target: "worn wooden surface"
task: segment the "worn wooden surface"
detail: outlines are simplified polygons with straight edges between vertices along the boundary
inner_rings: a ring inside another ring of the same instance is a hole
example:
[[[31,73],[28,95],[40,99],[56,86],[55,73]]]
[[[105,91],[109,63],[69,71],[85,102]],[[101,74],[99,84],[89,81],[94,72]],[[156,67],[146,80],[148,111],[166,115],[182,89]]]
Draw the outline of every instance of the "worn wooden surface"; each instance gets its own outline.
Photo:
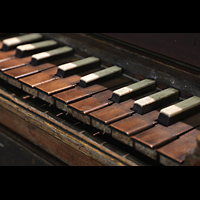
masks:
[[[3,62],[0,63],[0,69],[1,71],[5,71],[11,69],[17,68],[18,67],[23,66],[29,63],[31,59],[31,56],[27,56],[29,57],[21,58],[17,58],[13,57],[13,58],[7,61]]]
[[[186,152],[187,153],[193,152],[193,151],[197,144],[196,139],[197,137],[200,133],[199,128],[190,131],[182,136],[178,139],[162,147],[157,150],[160,155],[160,163],[165,164],[163,165],[168,165],[172,164],[175,165],[175,163],[173,161],[180,163],[182,163],[185,159]]]
[[[168,67],[165,63],[153,63],[158,67],[156,73],[160,71],[162,73],[162,81],[154,73],[152,77],[148,77],[146,73],[150,68],[146,65],[144,60],[153,61],[145,55],[142,55],[143,59],[135,66],[133,72],[131,69],[129,75],[132,75],[132,71],[135,78],[129,79],[126,75],[120,76],[128,79],[123,83],[116,81],[118,79],[111,80],[84,88],[77,85],[78,82],[81,78],[81,76],[89,74],[89,71],[84,71],[82,74],[76,73],[64,78],[57,76],[55,72],[56,68],[55,66],[50,64],[51,69],[45,69],[49,66],[42,65],[38,67],[44,72],[36,71],[34,72],[34,67],[30,67],[24,62],[24,67],[13,65],[19,61],[15,59],[13,64],[12,61],[10,66],[1,72],[1,78],[5,80],[10,84],[23,90],[51,104],[50,107],[55,106],[71,115],[75,118],[84,123],[98,128],[117,140],[123,143],[155,160],[162,163],[169,164],[165,157],[169,157],[167,153],[159,152],[158,148],[165,148],[167,142],[176,141],[183,134],[198,126],[198,118],[185,124],[175,123],[176,127],[173,129],[174,126],[170,125],[169,129],[161,125],[159,119],[157,122],[160,110],[155,110],[153,109],[142,115],[135,113],[128,103],[128,108],[121,106],[126,104],[126,99],[122,99],[116,103],[112,97],[112,95],[116,89],[124,90],[131,82],[135,82],[140,83],[140,79],[153,79],[154,85],[153,89],[159,91],[166,88],[166,84],[162,82],[167,75],[165,71],[167,67],[171,71],[181,72],[182,77],[184,81],[190,79],[192,74],[194,82],[198,74],[191,70],[185,69],[178,71],[176,67],[172,66]],[[73,34],[71,42],[75,42],[76,46],[78,43],[72,39],[74,38],[79,39],[83,36],[87,41],[100,42],[100,47],[104,46],[103,51],[109,54],[107,51],[113,44],[100,41],[96,38],[86,36],[81,34],[76,38],[76,34]],[[90,46],[87,46],[87,52],[80,48],[83,47],[77,46],[81,49],[75,49],[79,56],[87,57],[90,50]],[[129,49],[119,47],[122,52],[138,59],[138,52],[130,51],[129,53]],[[103,57],[103,66],[118,65],[117,60],[112,60],[111,58],[109,65],[107,62],[107,57]],[[106,118],[102,111],[109,112],[110,107],[116,109],[109,113],[110,118]],[[144,78],[137,69],[137,66],[141,64],[141,69],[144,74]],[[125,73],[127,72],[126,66],[129,62],[127,59],[127,62],[122,64]],[[181,94],[184,94],[187,98],[188,92],[181,90]],[[34,75],[25,72],[27,68],[31,73],[37,73]],[[160,137],[151,137],[151,136],[162,133]],[[93,49],[95,53],[99,53],[98,49]],[[160,88],[155,88],[155,80],[157,84]],[[180,164],[184,162],[180,160],[175,160]],[[144,132],[147,134],[147,138],[143,137]],[[129,90],[125,91],[122,95],[127,94]],[[127,102],[132,100],[137,100],[138,94],[136,99],[129,99]],[[173,162],[172,155],[169,162]],[[64,115],[61,113],[57,113],[56,115]],[[20,72],[16,72],[18,67]],[[8,65],[11,60],[6,62]],[[99,134],[101,132],[98,132],[93,135]],[[160,69],[161,66],[166,68]],[[91,50],[92,57],[94,55]],[[1,66],[4,62],[0,62]],[[195,82],[195,86],[197,86],[197,82]],[[96,114],[100,111],[100,115]],[[186,130],[182,130],[185,126]],[[118,103],[121,101],[125,101],[125,102]],[[166,83],[167,87],[170,85]],[[172,103],[168,101],[165,103]],[[92,116],[94,112],[96,115]],[[98,56],[102,59],[101,55]],[[39,77],[43,74],[42,78]],[[146,96],[143,92],[142,95]],[[91,48],[95,48],[93,45]],[[108,87],[106,89],[106,83]]]
[[[58,159],[27,140],[9,129],[7,127],[3,126],[0,123],[0,158],[1,156],[0,162],[0,166],[65,166],[68,165]]]
[[[1,123],[30,141],[44,149],[48,152],[57,157],[64,162],[71,165],[137,165],[137,164],[120,156],[114,152],[106,148],[99,143],[85,136],[85,133],[90,134],[80,129],[67,122],[64,124],[58,121],[35,108],[21,101],[12,95],[9,94],[2,90],[0,90],[0,98],[1,104],[0,109],[1,113],[0,118]]]
[[[166,127],[160,124],[156,124],[153,128],[146,130],[134,136],[132,136],[133,141],[134,141],[136,149],[138,148],[138,150],[151,157],[155,160],[157,156],[157,152],[156,149],[167,144],[167,143],[176,139],[181,135],[194,128],[199,126],[200,125],[199,116],[200,118],[200,113],[197,114],[176,123],[170,126]],[[195,136],[194,141],[196,138]]]
[[[91,34],[61,33],[45,33],[45,35],[50,37],[55,38],[59,41],[64,43],[67,45],[71,44],[75,49],[78,53],[83,52],[88,55],[92,55],[97,57],[103,60],[103,63],[108,63],[117,65],[123,68],[123,72],[127,74],[140,80],[147,78],[153,79],[157,81],[157,86],[162,89],[164,88],[177,86],[175,88],[180,90],[183,97],[190,97],[191,95],[195,95],[200,96],[200,90],[199,92],[200,83],[199,78],[200,72],[185,66],[184,63],[179,63],[171,61],[161,58],[157,55],[145,52],[136,48],[117,43],[97,37]]]
[[[1,52],[0,57],[0,62],[2,62],[2,60],[7,59],[5,58],[10,59],[12,57],[14,57],[16,50],[15,49],[11,51]]]

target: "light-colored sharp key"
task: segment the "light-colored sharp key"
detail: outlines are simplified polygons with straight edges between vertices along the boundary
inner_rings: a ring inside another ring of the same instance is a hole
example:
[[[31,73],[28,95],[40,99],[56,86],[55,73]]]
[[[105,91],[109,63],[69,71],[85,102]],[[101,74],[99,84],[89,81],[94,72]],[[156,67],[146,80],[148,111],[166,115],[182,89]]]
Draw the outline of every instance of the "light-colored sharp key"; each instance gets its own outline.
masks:
[[[21,45],[17,46],[16,51],[16,55],[14,56],[18,57],[22,57],[24,56],[31,55],[32,52],[36,53],[43,50],[43,51],[45,50],[49,50],[56,47],[59,44],[56,41],[52,40],[45,40],[47,41],[38,42],[29,44]]]
[[[140,114],[144,114],[152,110],[162,106],[165,105],[169,104],[177,100],[178,100],[179,96],[179,92],[177,89],[171,88],[169,88],[164,90],[153,94],[143,98],[139,99],[135,101],[132,109],[138,113]]]
[[[166,126],[168,126],[176,122],[200,111],[200,97],[194,96],[178,103],[167,107],[161,110],[158,118],[158,122]]]
[[[87,70],[90,68],[96,67],[100,65],[100,59],[95,57],[87,57],[89,58],[82,59],[74,62],[68,63],[58,66],[57,76],[64,78],[75,73],[76,73]]]
[[[6,51],[12,48],[17,46],[18,45],[30,42],[33,42],[37,40],[40,40],[44,37],[41,34],[37,33],[29,33],[31,34],[21,35],[23,36],[13,37],[8,39],[4,39],[3,42],[3,48],[2,46],[3,51]]]
[[[41,64],[45,62],[49,59],[56,59],[61,57],[62,56],[68,56],[68,55],[73,53],[73,48],[66,46],[58,48],[52,50],[36,54],[33,55],[31,60],[30,64],[35,66],[36,65]]]
[[[89,74],[85,76],[81,77],[79,84],[81,87],[85,87],[98,82],[112,77],[113,78],[120,75],[122,72],[122,68],[121,68],[117,66],[113,66],[111,67],[110,67],[106,69],[101,70],[94,73]]]
[[[150,79],[146,79],[141,81],[140,81],[116,90],[112,92],[114,93],[113,94],[111,100],[118,103],[120,102],[128,99],[143,93],[147,92],[156,88],[156,81]]]

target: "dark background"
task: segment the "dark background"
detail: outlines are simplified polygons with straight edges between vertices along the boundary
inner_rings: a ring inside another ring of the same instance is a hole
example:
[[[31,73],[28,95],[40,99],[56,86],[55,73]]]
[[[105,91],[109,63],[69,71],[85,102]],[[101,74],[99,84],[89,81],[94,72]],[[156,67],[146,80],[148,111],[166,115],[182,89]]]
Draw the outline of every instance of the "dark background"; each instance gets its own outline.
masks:
[[[138,46],[151,51],[183,62],[194,66],[200,69],[200,33],[102,33],[105,35],[111,37],[129,44]]]

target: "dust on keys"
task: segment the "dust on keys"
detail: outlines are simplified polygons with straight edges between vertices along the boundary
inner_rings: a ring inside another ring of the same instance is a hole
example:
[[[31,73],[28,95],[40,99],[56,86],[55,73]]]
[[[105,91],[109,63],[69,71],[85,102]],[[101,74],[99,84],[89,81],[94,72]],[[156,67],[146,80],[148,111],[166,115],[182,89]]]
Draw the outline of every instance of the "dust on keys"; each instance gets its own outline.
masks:
[[[54,105],[61,110],[71,115],[75,118],[102,131],[101,133],[105,134],[121,142],[164,165],[179,165],[183,164],[186,153],[193,150],[196,144],[196,137],[200,132],[200,98],[196,96],[184,100],[180,98],[180,92],[174,88],[166,88],[161,90],[156,87],[156,81],[151,79],[136,80],[123,74],[123,68],[117,65],[103,66],[100,59],[94,56],[83,57],[76,54],[73,48],[59,44],[55,41],[51,40],[45,40],[41,34],[26,34],[24,35],[5,39],[1,42],[0,61],[0,77],[12,85],[21,89],[34,96]]]

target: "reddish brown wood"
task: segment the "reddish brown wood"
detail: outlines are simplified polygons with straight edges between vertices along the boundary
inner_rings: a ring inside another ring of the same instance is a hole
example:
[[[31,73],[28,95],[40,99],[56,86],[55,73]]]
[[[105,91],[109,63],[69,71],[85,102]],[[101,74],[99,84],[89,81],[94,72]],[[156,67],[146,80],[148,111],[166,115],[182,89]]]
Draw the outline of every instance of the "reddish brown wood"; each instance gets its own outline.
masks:
[[[36,66],[30,65],[30,64],[23,66],[19,68],[12,69],[5,72],[4,74],[15,79],[17,79],[25,77],[30,75],[35,74],[39,72],[56,66],[59,65],[69,62],[73,61],[74,60],[78,58],[74,57],[70,57],[63,59],[53,61],[55,62],[46,63]]]
[[[68,105],[68,108],[71,109],[67,111],[72,114],[72,116],[81,121],[89,125],[90,125],[90,118],[86,115],[91,112],[102,108],[111,104],[113,102],[108,99],[112,96],[112,92],[111,90],[107,90],[105,91],[104,91],[94,95],[93,96],[79,101]]]
[[[53,95],[53,97],[57,100],[67,104],[77,101],[90,96],[95,93],[101,91],[105,90],[107,89],[100,85],[95,85],[85,88],[83,88],[79,86],[77,86],[69,91],[64,91]]]
[[[112,91],[110,90],[106,90],[106,91],[98,93],[99,94],[93,95],[94,96],[82,100],[71,104],[69,104],[69,107],[76,110],[76,111],[80,112],[84,114],[86,114],[95,110],[99,109],[108,105],[112,103],[112,101],[108,100],[111,96],[112,95]]]
[[[42,64],[37,66],[33,66],[29,64],[21,67],[6,71],[5,72],[4,74],[15,79],[23,78],[24,77],[30,75],[35,74],[41,71],[54,67],[55,65],[48,63],[44,63],[46,64]]]
[[[83,153],[75,149],[71,146],[65,143],[64,143],[56,138],[51,136],[49,133],[43,130],[39,127],[28,121],[7,110],[0,106],[0,112],[4,114],[2,115],[1,113],[0,118],[1,124],[2,124],[21,135],[30,141],[34,143],[60,159],[68,164],[73,165],[85,166],[90,165],[102,165],[101,163],[87,156]]]
[[[133,147],[135,143],[140,144],[142,147],[151,149],[153,151],[170,141],[175,139],[182,134],[200,124],[198,121],[200,116],[197,116],[192,119],[188,119],[177,123],[167,128],[155,123],[159,113],[155,110],[145,115],[141,115],[133,114],[133,111],[129,107],[126,107],[126,102],[122,102],[121,104],[114,104],[110,99],[110,93],[115,85],[112,81],[117,79],[107,81],[106,83],[110,82],[108,88],[104,83],[97,85],[93,85],[87,88],[81,88],[78,86],[70,90],[66,90],[75,86],[76,82],[73,78],[76,77],[81,78],[79,73],[65,79],[56,78],[56,67],[50,63],[46,63],[42,66],[37,66],[38,70],[32,66],[28,65],[11,70],[8,70],[2,73],[15,79],[20,79],[19,82],[31,88],[37,87],[38,91],[42,94],[44,93],[49,98],[46,102],[51,102],[52,94],[56,93],[53,97],[60,102],[65,103],[72,111],[72,115],[78,119],[89,124],[91,119],[94,119],[108,125],[112,123],[110,127],[114,131],[126,137],[124,140],[119,140]],[[123,66],[135,64],[139,61],[137,60],[132,63],[129,61],[123,63]],[[150,76],[155,73],[155,77],[157,78],[157,70],[154,70]],[[59,93],[62,89],[67,91]],[[29,75],[28,76],[29,77],[23,78],[20,77]],[[38,73],[34,75],[30,75],[32,73]],[[173,78],[168,79],[173,82]],[[11,60],[6,62],[8,65]],[[110,90],[105,90],[109,88],[113,88]],[[10,63],[15,67],[14,63]],[[48,67],[52,67],[51,69],[47,69]],[[150,69],[152,65],[150,62]],[[11,69],[12,65],[8,68]],[[132,114],[134,116],[128,116]],[[45,70],[42,72],[38,71]],[[131,98],[130,102],[133,101]],[[164,76],[165,69],[163,73]],[[143,77],[138,77],[142,79]]]
[[[187,131],[188,131],[195,127],[200,125],[200,119],[199,121],[200,115],[200,113],[197,114],[192,116],[187,118],[188,119],[183,120],[172,125],[167,127],[163,126],[164,125],[157,124],[152,128],[144,131],[132,137],[132,139],[143,144],[144,145],[149,147],[149,148],[153,149],[157,148],[170,141],[173,140],[178,136],[182,134]]]
[[[9,70],[12,69],[23,66],[29,63],[31,59],[31,56],[27,56],[29,57],[21,58],[15,58],[15,57],[7,61],[3,62],[0,63],[0,70],[3,71]]]
[[[135,134],[151,127],[155,124],[155,120],[156,120],[159,114],[159,111],[155,110],[155,111],[150,112],[144,115],[140,115],[136,113],[131,116],[111,124],[110,127],[115,129],[123,134],[127,135],[128,136]]]
[[[1,51],[0,52],[0,63],[1,61],[2,60],[7,58],[11,58],[10,57],[15,55],[16,50],[12,50],[10,51],[5,51],[7,52]]]
[[[196,141],[197,135],[200,134],[200,130],[196,129],[193,130],[186,133],[182,136],[176,140],[162,147],[157,150],[158,153],[161,154],[160,162],[164,164],[169,164],[171,159],[172,160],[182,164],[185,159],[186,152],[187,153],[192,153],[197,144]]]
[[[65,78],[61,78],[60,80],[60,78],[44,83],[37,86],[36,85],[36,89],[38,89],[38,90],[47,94],[50,95],[57,92],[74,87],[75,87],[75,86],[78,82],[80,80],[80,76],[78,75],[73,75]]]
[[[112,105],[101,109],[96,111],[89,114],[89,116],[93,118],[93,120],[97,120],[103,123],[108,124],[112,123],[120,119],[130,115],[134,113],[134,111],[130,109],[133,105],[134,101],[133,99],[129,99],[129,100],[119,103],[115,103]]]
[[[55,156],[68,164],[73,165],[138,165],[140,162],[135,163],[134,157],[129,154],[129,158],[126,158],[121,155],[127,155],[126,153],[120,150],[115,147],[110,148],[110,144],[104,140],[97,137],[94,138],[91,131],[87,132],[87,131],[83,126],[74,125],[68,121],[62,120],[57,117],[53,115],[50,115],[45,112],[40,110],[37,105],[38,105],[36,100],[34,106],[31,105],[26,101],[19,99],[13,94],[9,94],[1,89],[0,91],[0,122],[9,128],[27,139],[36,145],[44,149]],[[108,145],[104,146],[105,142]]]
[[[118,81],[115,86],[111,89],[110,90],[106,90],[102,92],[96,94],[91,97],[87,98],[77,102],[69,104],[69,108],[72,109],[73,109],[73,113],[81,114],[85,115],[96,110],[104,107],[113,103],[110,99],[112,95],[112,93],[114,89],[122,87],[123,85],[128,83],[130,80],[131,79],[121,76],[118,80]]]
[[[36,74],[26,77],[19,79],[19,81],[23,84],[28,86],[31,87],[31,88],[44,82],[47,81],[54,79],[56,78],[54,76],[57,71],[57,67],[53,67],[53,68],[43,71],[37,74]],[[49,65],[49,64],[50,63],[46,64]]]
[[[0,50],[2,48],[3,44],[2,40],[1,42],[0,40]]]
[[[37,86],[36,85],[36,89],[43,93],[50,95],[52,95],[54,93],[62,91],[66,89],[69,89],[75,87],[79,81],[82,75],[87,74],[98,70],[101,68],[93,68],[95,69],[90,69],[83,72],[78,73],[67,77],[66,78],[62,78],[55,76],[57,77],[56,80],[48,81],[50,82],[43,83]]]
[[[69,91],[65,91],[54,95],[53,97],[57,99],[56,100],[67,103],[68,104],[82,99],[90,96],[96,93],[101,92],[107,89],[126,83],[131,82],[131,79],[128,78],[123,76],[120,76],[120,77],[112,79],[113,80],[108,80],[99,84],[97,84],[83,88],[79,86],[77,86]]]

